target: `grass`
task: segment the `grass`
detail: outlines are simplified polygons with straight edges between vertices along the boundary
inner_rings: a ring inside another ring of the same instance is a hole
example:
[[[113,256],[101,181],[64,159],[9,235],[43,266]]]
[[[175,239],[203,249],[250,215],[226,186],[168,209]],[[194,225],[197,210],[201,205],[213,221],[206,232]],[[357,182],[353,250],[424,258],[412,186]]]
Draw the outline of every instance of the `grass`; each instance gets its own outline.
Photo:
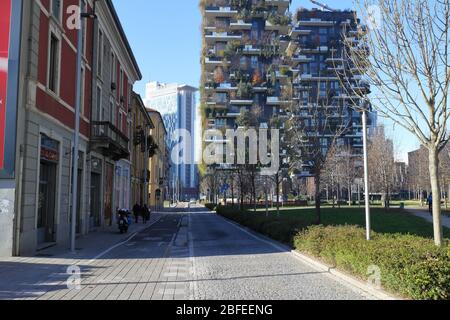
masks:
[[[391,209],[387,211],[381,208],[372,208],[371,213],[371,218],[372,230],[379,233],[387,233],[391,234],[395,233],[410,234],[430,238],[433,236],[433,231],[432,224],[420,218],[404,212],[398,209]],[[347,207],[343,207],[340,209],[322,208],[322,223],[324,226],[347,225],[356,225],[361,227],[365,227],[365,213],[363,208]],[[313,225],[316,220],[316,215],[313,208],[281,208],[280,219],[290,223],[294,220],[302,221],[305,225]],[[450,239],[450,229],[444,227],[444,233],[445,237]],[[268,211],[272,219],[276,216],[276,210],[270,210]],[[256,214],[265,215],[265,209],[259,209]]]

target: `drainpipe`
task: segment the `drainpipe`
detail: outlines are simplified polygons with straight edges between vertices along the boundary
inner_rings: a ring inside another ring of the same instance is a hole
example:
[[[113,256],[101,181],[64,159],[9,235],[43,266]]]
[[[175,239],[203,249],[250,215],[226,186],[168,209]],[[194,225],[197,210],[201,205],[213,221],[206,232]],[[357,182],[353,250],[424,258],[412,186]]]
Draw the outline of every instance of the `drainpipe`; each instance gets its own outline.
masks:
[[[16,193],[17,193],[16,213],[15,230],[14,253],[12,254],[15,256],[20,256],[20,235],[21,231],[22,211],[22,192],[24,164],[24,146],[20,144],[20,168],[18,180]]]

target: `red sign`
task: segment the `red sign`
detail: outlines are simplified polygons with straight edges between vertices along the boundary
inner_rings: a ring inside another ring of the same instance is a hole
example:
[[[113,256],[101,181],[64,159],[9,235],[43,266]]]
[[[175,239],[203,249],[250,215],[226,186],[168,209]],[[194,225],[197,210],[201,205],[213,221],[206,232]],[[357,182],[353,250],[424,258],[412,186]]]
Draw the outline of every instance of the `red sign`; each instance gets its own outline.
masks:
[[[8,69],[8,63],[10,31],[11,13],[11,0],[1,0],[0,3],[0,74],[0,170],[4,169],[5,147],[5,129],[6,125],[5,121],[6,117],[6,109]]]

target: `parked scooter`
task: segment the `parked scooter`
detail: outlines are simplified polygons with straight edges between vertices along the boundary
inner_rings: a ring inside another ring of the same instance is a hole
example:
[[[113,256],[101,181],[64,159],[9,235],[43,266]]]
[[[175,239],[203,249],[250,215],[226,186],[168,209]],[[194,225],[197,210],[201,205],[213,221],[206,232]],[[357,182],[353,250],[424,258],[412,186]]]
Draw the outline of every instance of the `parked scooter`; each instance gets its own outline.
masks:
[[[118,211],[118,224],[119,230],[121,234],[126,233],[128,232],[129,224],[129,214],[128,210],[122,209]]]

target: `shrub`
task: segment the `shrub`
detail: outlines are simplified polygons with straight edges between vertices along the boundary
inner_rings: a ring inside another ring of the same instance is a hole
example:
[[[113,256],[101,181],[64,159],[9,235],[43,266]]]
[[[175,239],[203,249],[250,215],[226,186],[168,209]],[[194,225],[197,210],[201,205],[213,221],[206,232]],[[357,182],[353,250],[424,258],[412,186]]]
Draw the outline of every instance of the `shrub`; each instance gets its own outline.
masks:
[[[373,240],[369,242],[365,240],[365,230],[355,226],[313,226],[298,234],[294,240],[294,249],[319,257],[329,264],[366,280],[368,267],[372,265],[378,266],[381,271],[381,279],[383,287],[391,291],[416,299],[450,299],[450,246],[439,248],[435,246],[432,240],[416,236],[397,234],[392,235],[384,234],[373,234]]]
[[[271,215],[267,217],[263,214],[259,213],[255,213],[252,211],[240,211],[237,209],[229,206],[225,207],[221,206],[217,208],[217,213],[229,219],[269,237],[286,244],[293,245],[293,239],[296,234],[307,226],[307,223],[297,218],[294,219],[290,217],[284,216],[276,217],[278,216]]]
[[[205,206],[206,208],[212,211],[215,211],[217,207],[217,204],[211,203],[206,203]]]

